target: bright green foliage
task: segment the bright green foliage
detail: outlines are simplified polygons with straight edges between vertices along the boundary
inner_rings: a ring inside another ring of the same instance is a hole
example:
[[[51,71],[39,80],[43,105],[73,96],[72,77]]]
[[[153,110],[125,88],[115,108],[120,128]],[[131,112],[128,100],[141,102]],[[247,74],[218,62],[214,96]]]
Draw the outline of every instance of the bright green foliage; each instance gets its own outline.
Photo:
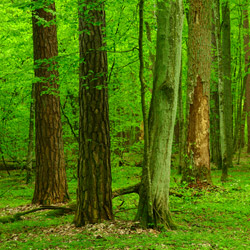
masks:
[[[113,200],[115,216],[118,222],[113,226],[109,224],[102,225],[106,229],[113,228],[109,234],[99,233],[98,229],[92,228],[78,231],[72,227],[73,214],[57,217],[54,213],[46,211],[28,215],[21,221],[4,225],[0,224],[0,249],[79,249],[83,248],[108,249],[231,249],[248,249],[250,240],[249,213],[249,178],[249,162],[245,156],[241,165],[229,169],[229,181],[221,186],[220,181],[221,171],[212,171],[213,182],[219,188],[205,192],[189,189],[179,184],[179,176],[175,175],[176,161],[172,162],[171,187],[183,194],[183,198],[170,196],[170,205],[174,221],[179,224],[178,231],[158,232],[150,229],[145,231],[121,221],[134,219],[138,203],[138,195],[134,194],[118,197]],[[143,140],[139,139],[142,120],[140,101],[140,85],[138,77],[139,66],[138,53],[138,0],[111,0],[105,2],[107,26],[106,35],[109,69],[109,97],[113,177],[113,188],[116,189],[140,182],[141,168],[134,166],[142,162]],[[30,0],[0,0],[0,152],[0,161],[2,166],[2,156],[7,161],[17,161],[17,166],[22,168],[27,153],[31,83],[37,81],[34,77],[33,63],[31,9],[32,5]],[[58,33],[59,55],[57,59],[59,63],[60,87],[65,154],[66,156],[70,197],[75,200],[76,179],[74,179],[78,156],[78,67],[79,63],[78,40],[78,0],[56,0]],[[240,124],[244,125],[242,114],[244,100],[240,103],[244,74],[244,66],[242,12],[245,3],[249,4],[247,0],[230,0],[231,14],[231,58],[234,134],[234,148],[238,150]],[[0,171],[0,216],[11,214],[12,209],[29,203],[33,193],[33,183],[25,185],[25,172],[10,171],[9,178],[5,171]],[[156,33],[156,1],[145,1],[145,20],[149,25],[151,33],[151,43],[147,38],[146,24],[144,32],[144,53],[145,67],[144,74],[147,86],[146,103],[150,104],[153,77],[150,51],[155,57]],[[182,46],[182,85],[184,120],[188,111],[186,107],[187,50],[188,26],[184,19]],[[189,7],[187,0],[184,3],[186,15]],[[213,73],[212,80],[218,80],[218,76]],[[174,153],[178,152],[177,145],[174,145]]]
[[[19,160],[25,158],[27,147],[29,110],[31,83],[35,81],[33,74],[33,57],[31,13],[32,5],[27,1],[9,1],[5,0],[0,3],[1,10],[1,24],[0,42],[1,46],[0,65],[1,76],[0,93],[0,121],[1,145],[4,157],[7,161],[13,158]],[[131,0],[129,1],[110,1],[106,3],[107,23],[106,37],[108,54],[109,70],[109,92],[112,152],[116,152],[112,159],[117,163],[123,158],[123,154],[132,146],[132,150],[141,151],[143,143],[139,142],[140,132],[140,127],[142,120],[140,104],[140,93],[138,77],[138,43],[137,39],[138,25],[137,11],[136,7],[137,1]],[[57,60],[59,64],[59,79],[65,152],[68,165],[76,166],[77,162],[78,148],[77,138],[78,134],[78,66],[79,62],[78,41],[78,0],[68,0],[64,1],[56,0],[57,15],[59,54]],[[152,86],[152,72],[149,68],[151,64],[149,56],[149,50],[155,55],[155,45],[156,23],[153,3],[147,2],[146,7],[146,20],[149,24],[152,42],[145,39],[145,51],[146,71],[145,75],[148,87],[147,94],[147,103],[149,106]]]
[[[25,147],[28,134],[28,129],[29,107],[31,86],[33,75],[32,65],[33,63],[31,45],[32,47],[32,35],[30,14],[24,10],[16,7],[7,0],[3,0],[0,4],[0,20],[1,24],[0,31],[0,109],[0,145],[3,156],[11,160],[22,160],[26,154]],[[1,152],[0,157],[2,157]]]

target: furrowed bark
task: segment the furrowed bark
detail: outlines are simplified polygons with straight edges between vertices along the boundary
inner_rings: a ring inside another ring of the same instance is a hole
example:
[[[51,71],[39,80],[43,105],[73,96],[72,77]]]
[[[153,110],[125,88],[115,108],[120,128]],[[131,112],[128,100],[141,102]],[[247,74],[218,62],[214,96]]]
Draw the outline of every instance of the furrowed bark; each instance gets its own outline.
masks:
[[[57,69],[58,65],[56,61],[58,54],[57,28],[55,23],[56,19],[55,14],[55,2],[52,2],[49,6],[45,5],[34,11],[32,16],[33,30],[34,63],[35,65],[35,75],[39,81],[35,85],[35,116],[36,138],[36,172],[35,189],[32,203],[46,205],[61,202],[67,202],[69,198],[67,187],[64,153],[62,133],[58,79],[59,74]],[[34,5],[43,3],[39,0],[35,0]],[[43,20],[46,24],[37,24]]]
[[[83,0],[79,2],[79,29],[80,65],[79,96],[80,111],[79,130],[79,152],[78,175],[77,200],[77,209],[74,221],[76,226],[82,226],[88,224],[100,223],[105,220],[113,220],[112,201],[111,178],[110,147],[109,114],[108,101],[107,75],[108,71],[107,56],[107,52],[102,48],[106,46],[105,41],[105,31],[106,23],[105,19],[104,2],[102,1]]]

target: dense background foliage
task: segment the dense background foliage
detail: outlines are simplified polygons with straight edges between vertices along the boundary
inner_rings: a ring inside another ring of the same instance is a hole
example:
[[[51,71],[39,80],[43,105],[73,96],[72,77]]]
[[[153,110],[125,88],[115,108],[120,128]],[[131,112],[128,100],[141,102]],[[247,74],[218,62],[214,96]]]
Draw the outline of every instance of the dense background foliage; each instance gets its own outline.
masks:
[[[142,163],[143,145],[143,134],[140,93],[138,47],[138,1],[111,0],[106,2],[106,20],[107,24],[105,48],[108,52],[109,73],[108,71],[112,163],[113,173],[113,187],[118,188],[139,182],[141,168],[132,168]],[[168,245],[174,249],[213,249],[243,249],[249,240],[249,212],[248,208],[249,200],[249,160],[247,154],[243,154],[242,166],[237,167],[238,159],[234,158],[234,169],[230,169],[230,182],[220,187],[219,180],[220,173],[217,169],[213,172],[214,184],[218,185],[217,189],[203,193],[195,190],[187,191],[184,186],[180,186],[180,179],[177,173],[178,159],[173,159],[173,174],[171,184],[173,188],[179,188],[179,192],[183,193],[184,197],[180,199],[176,197],[170,198],[175,217],[181,225],[181,230],[178,234],[174,232],[158,234],[154,231],[144,232],[143,236],[146,243],[138,243],[135,249],[144,249],[147,244],[159,245],[157,249],[163,249]],[[0,4],[0,158],[1,165],[14,163],[19,169],[25,168],[28,145],[29,122],[32,84],[36,82],[34,74],[31,10],[33,5],[28,0],[2,0]],[[64,142],[70,193],[73,200],[75,199],[76,177],[76,171],[78,155],[78,122],[79,118],[78,97],[79,82],[78,77],[79,56],[78,33],[78,0],[56,0],[59,55],[57,59],[59,64],[59,77]],[[231,60],[234,133],[235,137],[240,135],[236,130],[243,126],[243,141],[247,141],[247,132],[246,119],[242,116],[244,103],[244,81],[245,71],[243,39],[244,35],[242,10],[249,7],[247,0],[231,0]],[[145,76],[147,86],[146,99],[149,108],[152,89],[153,75],[153,68],[155,57],[156,31],[156,1],[146,1],[145,6],[144,46]],[[0,209],[27,204],[31,199],[33,188],[33,182],[27,186],[20,180],[23,176],[23,171],[20,177],[19,172],[8,177],[1,173],[2,181],[0,185],[4,191],[0,193],[1,204]],[[58,243],[48,236],[48,232],[43,228],[43,236],[49,238],[52,243],[47,246],[40,242],[33,246],[33,226],[41,228],[51,227],[58,228],[62,220],[57,218],[44,224],[44,219],[48,214],[41,214],[37,221],[37,217],[33,218],[33,222],[28,221],[7,226],[5,239],[11,235],[11,231],[15,228],[17,233],[27,228],[31,236],[28,240],[28,245],[35,248],[56,247]],[[185,123],[187,91],[187,50],[188,26],[185,18],[183,31],[182,64],[182,109],[178,109],[176,125],[182,115]],[[135,213],[135,207],[138,201],[137,195],[123,198],[118,198],[114,202],[116,218],[133,220]],[[112,242],[121,248],[128,247],[126,241],[130,242],[130,235],[122,242],[113,235],[105,236],[91,232],[80,236],[76,232],[73,237],[83,240],[88,237],[93,241],[91,246],[100,247],[112,247],[106,242]],[[211,93],[217,91],[213,83],[219,79],[215,69],[219,66],[214,62],[211,84]],[[20,242],[16,246],[13,242],[5,243],[6,249],[15,246],[22,248],[26,243],[21,237]],[[149,232],[152,237],[157,234],[159,241],[146,242],[146,236]],[[59,247],[63,247],[68,243],[70,247],[78,247],[70,244],[70,235],[64,239]],[[178,152],[179,142],[176,134],[173,151],[175,157]],[[66,228],[74,217],[70,215],[65,217]],[[170,244],[164,245],[166,236],[170,239]],[[188,6],[185,0],[185,15],[188,11]],[[18,188],[12,192],[10,185]],[[96,243],[96,239],[101,239],[103,243]],[[120,208],[125,201],[124,211]],[[216,104],[211,100],[211,108]],[[131,236],[135,240],[139,242],[138,238]],[[240,146],[235,144],[236,150]],[[7,209],[7,213],[13,213]],[[218,237],[214,238],[215,232]]]

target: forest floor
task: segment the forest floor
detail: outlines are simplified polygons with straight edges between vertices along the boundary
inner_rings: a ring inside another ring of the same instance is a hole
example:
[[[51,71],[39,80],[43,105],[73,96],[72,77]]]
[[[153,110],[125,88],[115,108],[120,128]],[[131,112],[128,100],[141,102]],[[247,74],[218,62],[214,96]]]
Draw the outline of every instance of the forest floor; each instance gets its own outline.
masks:
[[[57,211],[46,210],[35,212],[22,217],[22,220],[4,224],[0,223],[0,249],[120,249],[250,249],[250,155],[243,153],[240,165],[236,165],[229,170],[230,177],[228,182],[223,184],[220,181],[221,171],[213,170],[212,175],[214,185],[204,190],[190,189],[180,184],[180,176],[176,174],[174,169],[172,172],[171,187],[184,196],[180,198],[172,195],[170,199],[173,218],[178,226],[177,230],[159,231],[152,229],[145,230],[140,228],[137,222],[133,222],[138,201],[138,194],[131,194],[117,197],[113,200],[115,220],[111,222],[107,222],[96,225],[89,225],[79,228],[75,228],[72,222],[75,214],[60,215]],[[9,176],[3,170],[0,174],[0,219],[7,216],[34,208],[30,203],[33,194],[34,184],[25,185],[25,172],[11,171]],[[113,168],[113,189],[121,188],[138,183],[140,174],[140,167],[123,166]],[[73,170],[68,170],[68,177],[69,190],[72,201],[76,198],[75,192],[77,183]]]

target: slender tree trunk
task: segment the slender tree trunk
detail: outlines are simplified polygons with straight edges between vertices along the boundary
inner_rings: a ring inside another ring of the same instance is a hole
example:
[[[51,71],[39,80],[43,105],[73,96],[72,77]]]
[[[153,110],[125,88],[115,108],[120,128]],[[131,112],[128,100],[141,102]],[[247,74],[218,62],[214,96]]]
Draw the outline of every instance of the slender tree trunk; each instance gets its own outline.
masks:
[[[222,78],[220,92],[220,120],[221,140],[222,162],[222,175],[221,180],[226,182],[228,175],[228,169],[232,164],[232,158],[233,148],[232,150],[233,142],[232,140],[233,136],[233,130],[232,123],[233,125],[232,114],[232,104],[231,81],[231,54],[230,23],[230,10],[229,1],[224,1],[222,4],[222,25],[221,29],[222,37],[221,56],[222,74]],[[220,26],[218,26],[218,31],[219,33]]]
[[[154,74],[155,60],[155,56],[150,49],[149,54],[149,59],[151,63],[151,65],[149,67],[152,72],[152,77]],[[148,22],[145,22],[147,37],[148,41],[151,43],[152,43],[151,32],[150,26]],[[150,78],[151,80],[151,76],[150,74]]]
[[[96,1],[86,0],[79,3],[79,28],[80,34],[79,38],[80,54],[80,70],[79,93],[80,112],[79,131],[79,137],[80,141],[79,146],[78,179],[77,198],[77,209],[75,219],[75,226],[81,226],[90,223],[98,223],[104,220],[109,220],[113,219],[112,204],[111,175],[110,152],[110,133],[109,128],[107,76],[108,65],[107,62],[107,52],[102,49],[105,45],[105,29],[106,25],[105,20],[104,1]]]
[[[242,108],[242,107],[240,107],[242,111],[241,111],[240,116],[239,124],[240,126],[240,136],[238,146],[240,148],[244,148],[245,144],[245,132],[246,110],[246,104],[245,99],[243,102],[244,97],[241,97],[240,104],[244,103],[243,108],[243,111]]]
[[[238,41],[239,46],[237,55],[238,61],[238,65],[236,63],[235,70],[235,74],[236,76],[236,71],[238,71],[238,75],[237,78],[235,77],[238,84],[238,88],[237,93],[238,91],[237,108],[237,112],[235,121],[234,134],[234,153],[238,150],[236,149],[241,149],[245,145],[245,141],[244,137],[245,131],[246,110],[246,101],[244,97],[245,97],[245,89],[246,87],[243,80],[242,79],[242,58],[241,39],[242,35],[241,34],[242,24],[241,26],[241,22],[239,26]],[[242,103],[243,105],[243,111],[242,108]],[[240,18],[242,21],[242,16]],[[240,154],[240,150],[239,151],[239,156]]]
[[[39,78],[39,82],[35,83],[35,115],[36,137],[36,174],[35,189],[32,203],[42,204],[45,205],[60,202],[66,202],[69,198],[67,190],[66,173],[65,168],[61,121],[59,92],[58,87],[58,73],[56,59],[58,54],[57,29],[54,23],[55,19],[55,4],[54,2],[49,5],[41,7],[42,1],[38,0],[33,3],[40,8],[33,12],[33,38],[34,50],[35,76]],[[42,25],[37,23],[42,21]]]
[[[226,99],[224,94],[225,88],[225,81],[223,81],[223,77],[222,56],[222,52],[220,24],[220,2],[219,0],[215,0],[214,3],[215,28],[216,47],[217,51],[218,76],[219,101],[220,126],[221,155],[222,155],[222,170],[225,175],[226,173],[225,178],[227,176],[228,162],[228,156],[229,152],[227,136],[226,131],[227,133],[227,124],[225,124],[226,120],[225,118],[226,114],[225,108],[226,110],[225,101]]]
[[[140,198],[137,217],[143,226],[149,226],[149,223],[152,223],[156,226],[160,224],[168,228],[173,228],[174,224],[170,215],[169,202],[170,170],[172,145],[177,106],[179,78],[180,74],[181,58],[182,30],[183,14],[182,1],[178,0],[172,1],[165,0],[158,1],[157,10],[158,10],[157,21],[158,26],[157,33],[157,39],[156,60],[154,76],[153,92],[149,116],[149,147],[147,159],[147,166],[143,166],[150,169],[149,183],[150,187],[147,187],[147,183],[143,183],[149,179],[144,176],[142,177],[142,185],[140,189]],[[150,197],[143,195],[146,191]]]
[[[28,150],[26,168],[27,173],[26,176],[26,184],[28,184],[30,182],[32,174],[32,167],[33,153],[33,149],[34,131],[34,121],[35,111],[34,98],[35,90],[35,86],[32,82],[31,98],[30,109],[30,116],[29,133]]]
[[[214,75],[213,79],[217,79],[211,82],[210,94],[211,98],[210,111],[210,133],[211,157],[211,161],[213,161],[219,170],[220,169],[222,168],[221,155],[220,129],[219,108],[219,99],[218,86],[219,68],[217,56],[216,33],[215,29],[215,25],[216,21],[214,16],[215,8],[219,8],[217,7],[219,6],[215,5],[213,7],[213,15],[212,34],[212,38],[213,54],[212,58],[213,62],[213,69]]]
[[[245,63],[245,74],[244,81],[246,92],[246,105],[247,123],[248,139],[247,148],[247,152],[250,153],[250,75],[248,72],[250,60],[250,56],[249,33],[249,22],[247,6],[245,6],[245,8],[243,11],[243,19],[244,39],[244,43]]]
[[[183,180],[189,183],[193,182],[198,183],[211,183],[210,157],[209,146],[209,100],[210,84],[211,62],[211,8],[212,4],[211,0],[190,0],[188,20],[189,25],[188,42],[188,107],[189,111],[187,141],[187,152],[188,156],[185,168],[183,172]]]
[[[151,191],[151,176],[150,167],[148,163],[149,157],[148,159],[149,149],[149,126],[146,107],[145,96],[146,86],[144,78],[144,69],[143,46],[143,39],[144,7],[144,0],[140,0],[139,3],[139,40],[138,38],[139,44],[139,55],[140,65],[139,76],[141,84],[141,102],[143,118],[144,137],[144,149],[143,164],[142,179],[140,189],[140,195],[139,206],[137,216],[137,218],[141,223],[143,227],[147,227],[153,217],[153,212]]]
[[[184,150],[185,142],[184,125],[184,121],[183,106],[182,87],[182,60],[181,62],[180,77],[179,81],[178,100],[178,127],[179,131],[178,136],[179,136],[178,141],[178,156],[179,160],[178,165],[178,174],[181,174],[184,166]]]

